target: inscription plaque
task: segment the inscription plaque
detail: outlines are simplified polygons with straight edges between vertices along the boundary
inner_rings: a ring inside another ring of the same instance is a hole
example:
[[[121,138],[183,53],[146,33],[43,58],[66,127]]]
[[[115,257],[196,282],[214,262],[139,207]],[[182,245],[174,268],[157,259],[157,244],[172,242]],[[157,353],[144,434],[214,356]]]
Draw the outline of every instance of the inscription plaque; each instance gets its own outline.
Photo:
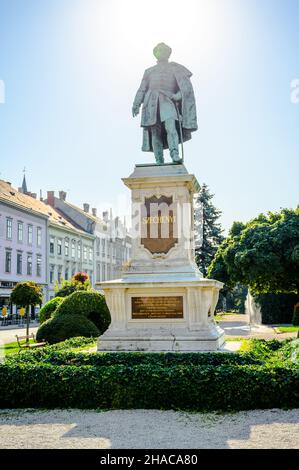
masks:
[[[131,297],[132,315],[132,319],[153,319],[157,318],[161,319],[178,318],[183,318],[183,296],[154,296],[150,297]]]

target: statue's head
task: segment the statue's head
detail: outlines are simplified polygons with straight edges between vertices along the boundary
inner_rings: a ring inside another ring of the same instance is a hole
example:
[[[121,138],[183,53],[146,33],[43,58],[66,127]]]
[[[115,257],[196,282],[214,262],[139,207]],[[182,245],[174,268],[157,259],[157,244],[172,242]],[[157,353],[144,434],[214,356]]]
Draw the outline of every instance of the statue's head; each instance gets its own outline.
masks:
[[[164,43],[160,43],[153,49],[153,53],[156,58],[158,61],[163,60],[168,60],[169,56],[170,57],[172,50],[171,48]]]

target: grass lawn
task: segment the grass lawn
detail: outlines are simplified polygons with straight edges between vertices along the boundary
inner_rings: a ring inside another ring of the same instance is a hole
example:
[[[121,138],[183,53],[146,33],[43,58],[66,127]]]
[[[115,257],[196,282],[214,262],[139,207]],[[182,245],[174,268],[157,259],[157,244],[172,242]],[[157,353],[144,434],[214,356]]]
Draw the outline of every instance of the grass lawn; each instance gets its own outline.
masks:
[[[222,317],[225,317],[233,315],[237,315],[240,313],[236,312],[222,312],[220,313],[219,313],[214,316],[214,320],[217,321],[221,321],[225,318]]]
[[[289,325],[291,326],[279,326],[275,327],[275,328],[280,331],[278,332],[285,333],[295,332],[299,331],[299,326]]]
[[[10,343],[4,344],[4,351],[5,355],[7,355],[14,354],[19,352],[19,347],[17,342],[14,342]],[[76,347],[72,348],[68,348],[68,351],[77,352],[91,349],[92,347],[96,346],[96,341],[93,342],[95,343],[92,343],[87,346]],[[31,339],[30,342],[31,344],[35,342],[35,341]],[[27,350],[25,348],[21,350],[23,351]]]
[[[19,352],[19,347],[17,342],[14,342],[10,343],[4,344],[4,349],[5,355],[7,355],[17,353]],[[32,339],[28,342],[33,343],[34,343],[34,340]],[[22,349],[25,350],[25,349],[26,348]],[[22,343],[23,345],[23,342]]]

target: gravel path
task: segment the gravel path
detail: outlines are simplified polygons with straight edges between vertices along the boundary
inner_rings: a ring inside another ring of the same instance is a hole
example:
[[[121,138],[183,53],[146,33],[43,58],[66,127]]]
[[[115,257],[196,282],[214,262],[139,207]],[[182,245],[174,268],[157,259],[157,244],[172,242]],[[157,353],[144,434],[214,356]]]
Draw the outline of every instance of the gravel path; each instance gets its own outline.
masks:
[[[299,448],[299,409],[291,410],[273,410],[255,410],[231,414],[201,413],[190,413],[170,411],[146,410],[120,410],[100,412],[89,410],[57,410],[45,411],[23,410],[0,410],[0,448],[100,448],[105,449],[114,448],[118,449],[123,448],[131,449],[136,448],[198,448]]]

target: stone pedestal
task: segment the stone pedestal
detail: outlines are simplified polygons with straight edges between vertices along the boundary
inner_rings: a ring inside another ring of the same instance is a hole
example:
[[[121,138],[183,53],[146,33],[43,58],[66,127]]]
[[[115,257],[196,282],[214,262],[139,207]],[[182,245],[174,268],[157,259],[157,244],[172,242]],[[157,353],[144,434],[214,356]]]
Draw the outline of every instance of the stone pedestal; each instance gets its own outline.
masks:
[[[196,265],[194,256],[193,217],[193,195],[200,189],[195,176],[188,173],[184,165],[164,164],[166,165],[136,165],[133,175],[122,180],[132,191],[132,258],[124,270],[121,279],[98,283],[98,288],[104,291],[112,319],[110,327],[98,340],[98,351],[197,351],[216,350],[224,343],[224,333],[214,322],[213,317],[222,283],[214,280],[203,279]]]

